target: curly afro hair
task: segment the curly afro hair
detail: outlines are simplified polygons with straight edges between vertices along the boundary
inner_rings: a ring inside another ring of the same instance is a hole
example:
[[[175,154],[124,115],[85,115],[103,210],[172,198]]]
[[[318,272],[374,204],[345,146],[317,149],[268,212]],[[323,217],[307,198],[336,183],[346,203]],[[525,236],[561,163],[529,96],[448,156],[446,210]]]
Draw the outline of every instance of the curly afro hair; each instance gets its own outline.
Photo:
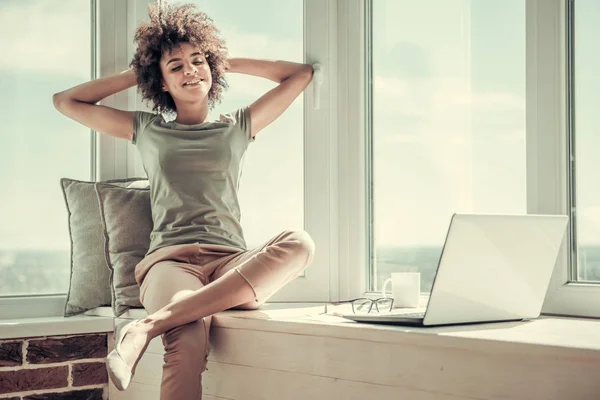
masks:
[[[183,42],[187,42],[203,50],[212,75],[212,85],[208,94],[208,105],[210,110],[220,102],[222,93],[228,87],[224,76],[225,70],[228,66],[226,45],[214,23],[205,13],[197,10],[193,4],[175,5],[169,5],[162,1],[162,4],[153,4],[149,6],[149,22],[142,22],[135,32],[134,40],[137,45],[136,53],[130,65],[135,71],[137,78],[138,90],[142,95],[143,99],[153,104],[153,111],[162,113],[176,111],[175,103],[170,93],[162,91],[162,75],[159,63],[163,54],[169,52]]]

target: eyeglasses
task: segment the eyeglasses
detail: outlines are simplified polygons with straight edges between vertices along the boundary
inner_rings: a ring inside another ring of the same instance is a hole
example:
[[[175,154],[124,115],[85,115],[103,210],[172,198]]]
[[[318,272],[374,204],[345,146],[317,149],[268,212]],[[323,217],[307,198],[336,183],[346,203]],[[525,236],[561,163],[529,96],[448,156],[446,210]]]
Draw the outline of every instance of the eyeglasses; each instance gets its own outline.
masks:
[[[393,298],[380,298],[376,299],[362,298],[351,300],[338,302],[335,304],[351,303],[353,313],[359,314],[366,313],[370,313],[373,308],[374,303],[376,312],[388,312],[392,310],[393,304]]]

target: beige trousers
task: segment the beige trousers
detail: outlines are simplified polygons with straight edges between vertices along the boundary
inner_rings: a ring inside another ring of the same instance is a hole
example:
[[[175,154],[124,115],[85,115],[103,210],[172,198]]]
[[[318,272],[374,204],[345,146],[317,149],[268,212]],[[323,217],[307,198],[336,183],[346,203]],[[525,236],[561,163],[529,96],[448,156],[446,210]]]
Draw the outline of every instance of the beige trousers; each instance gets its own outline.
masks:
[[[305,231],[285,231],[257,248],[245,251],[225,246],[205,244],[193,244],[170,246],[156,250],[141,261],[136,267],[136,277],[141,289],[140,300],[149,313],[153,313],[179,297],[199,289],[221,277],[229,270],[235,270],[247,281],[254,291],[255,299],[248,303],[239,305],[236,309],[257,309],[274,293],[288,282],[300,275],[312,259],[314,252],[314,242]],[[160,400],[201,400],[202,388],[201,374],[205,371],[209,352],[209,335],[211,315],[201,320],[177,327],[165,333],[162,337],[165,350]]]

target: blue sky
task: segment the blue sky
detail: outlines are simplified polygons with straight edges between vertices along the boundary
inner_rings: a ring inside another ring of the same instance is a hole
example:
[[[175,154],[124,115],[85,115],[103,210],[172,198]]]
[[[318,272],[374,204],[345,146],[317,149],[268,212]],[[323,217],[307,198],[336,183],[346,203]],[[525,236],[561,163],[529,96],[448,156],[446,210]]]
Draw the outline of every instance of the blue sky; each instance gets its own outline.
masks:
[[[441,245],[452,211],[525,213],[525,18],[524,0],[473,1],[463,0],[375,0],[374,105],[375,235],[379,245]],[[0,133],[0,175],[3,186],[0,211],[0,248],[68,248],[66,213],[58,181],[63,176],[84,179],[89,178],[89,131],[59,114],[51,105],[51,94],[89,79],[89,2],[80,0],[59,1],[1,1],[0,6],[0,44],[5,56],[0,59],[0,107],[5,127]],[[249,245],[258,244],[283,229],[302,227],[303,194],[302,189],[302,97],[281,118],[261,133],[248,151],[241,189],[242,217]],[[229,44],[230,55],[302,61],[302,0],[241,1],[237,0],[199,0],[195,2],[215,20]],[[600,243],[600,191],[594,175],[599,166],[595,154],[599,144],[596,94],[600,85],[596,72],[600,68],[595,41],[600,14],[600,4],[590,0],[576,0],[583,11],[578,14],[578,114],[580,237],[585,242]],[[215,114],[249,104],[274,85],[263,79],[232,74],[228,79],[231,87]]]

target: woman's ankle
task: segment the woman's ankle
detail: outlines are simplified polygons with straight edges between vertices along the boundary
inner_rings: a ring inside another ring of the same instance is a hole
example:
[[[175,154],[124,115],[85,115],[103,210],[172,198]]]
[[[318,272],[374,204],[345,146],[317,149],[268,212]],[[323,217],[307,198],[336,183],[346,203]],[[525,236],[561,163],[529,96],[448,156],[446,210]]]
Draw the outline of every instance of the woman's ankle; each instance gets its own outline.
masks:
[[[165,329],[165,316],[161,316],[161,312],[160,310],[155,313],[151,314],[147,317],[143,319],[138,321],[137,327],[136,331],[140,333],[146,333],[149,341],[165,333],[169,329]]]

